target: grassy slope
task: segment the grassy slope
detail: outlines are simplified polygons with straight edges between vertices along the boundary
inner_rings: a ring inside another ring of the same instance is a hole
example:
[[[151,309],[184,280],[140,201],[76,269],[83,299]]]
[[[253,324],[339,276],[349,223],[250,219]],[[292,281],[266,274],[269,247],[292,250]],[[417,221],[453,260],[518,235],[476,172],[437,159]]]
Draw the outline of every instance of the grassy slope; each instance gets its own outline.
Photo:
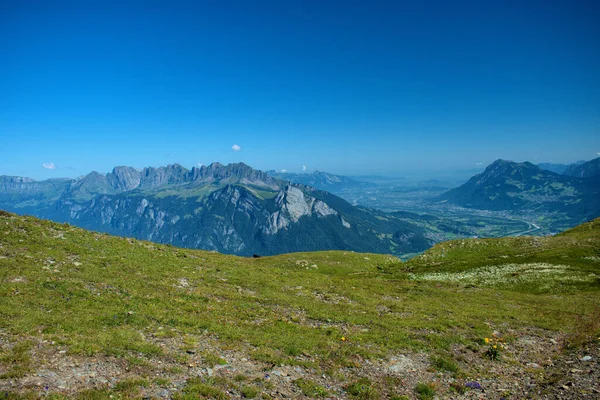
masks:
[[[352,396],[351,382],[361,376],[366,365],[407,353],[421,353],[452,360],[452,347],[476,346],[495,329],[506,332],[532,328],[570,332],[582,317],[591,314],[600,302],[597,274],[600,270],[600,224],[598,220],[553,238],[520,238],[447,242],[404,265],[390,256],[344,252],[301,253],[251,259],[177,248],[110,236],[29,217],[0,214],[0,388],[8,388],[8,379],[28,379],[48,360],[41,353],[86,359],[102,357],[120,360],[137,372],[126,379],[140,379],[151,387],[161,384],[150,376],[176,374],[193,390],[195,381],[183,372],[198,351],[204,364],[219,363],[222,352],[246,358],[268,370],[278,365],[296,365],[314,372],[314,376],[328,375],[344,396]],[[547,263],[569,266],[569,273],[586,278],[557,284],[550,289],[537,288],[534,280],[517,285],[507,280],[491,285],[466,285],[461,280],[425,277],[430,272],[457,273],[487,265]],[[398,388],[382,378],[373,384],[374,389],[389,396]],[[244,389],[232,380],[220,384],[238,394]],[[269,384],[258,380],[251,385],[266,394]],[[481,373],[455,360],[465,374]],[[120,387],[107,383],[107,390],[118,392]],[[170,370],[161,369],[157,361],[170,366]]]
[[[512,263],[524,264],[529,263],[541,263],[560,264],[569,266],[575,271],[590,273],[600,273],[600,267],[597,259],[600,254],[600,217],[557,235],[549,237],[520,237],[493,239],[460,239],[437,244],[423,254],[412,259],[407,263],[404,269],[415,272],[460,272],[487,265],[502,265]]]

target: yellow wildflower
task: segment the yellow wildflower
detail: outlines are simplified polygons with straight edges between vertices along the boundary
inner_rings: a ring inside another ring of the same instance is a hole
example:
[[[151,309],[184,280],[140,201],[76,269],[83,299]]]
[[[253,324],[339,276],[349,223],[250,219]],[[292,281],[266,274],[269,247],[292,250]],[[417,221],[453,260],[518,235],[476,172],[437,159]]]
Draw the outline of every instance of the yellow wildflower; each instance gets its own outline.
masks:
[[[486,344],[489,343],[489,338],[485,337],[487,338],[484,338],[484,340]]]
[[[346,339],[343,335],[341,338],[341,341],[346,341]]]

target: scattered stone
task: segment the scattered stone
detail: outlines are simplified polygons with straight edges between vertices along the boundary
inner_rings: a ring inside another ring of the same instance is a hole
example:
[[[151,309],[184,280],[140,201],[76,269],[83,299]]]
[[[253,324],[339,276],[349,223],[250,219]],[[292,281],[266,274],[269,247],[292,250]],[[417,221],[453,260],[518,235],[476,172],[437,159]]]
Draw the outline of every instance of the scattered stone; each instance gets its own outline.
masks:
[[[391,359],[389,364],[387,368],[389,372],[395,373],[399,373],[406,372],[413,369],[414,365],[413,361],[405,355],[401,355]]]
[[[561,386],[564,390],[570,390],[573,385],[573,382],[569,382],[565,383],[565,384]]]
[[[581,361],[589,361],[593,358],[592,357],[588,355],[589,356],[585,356],[581,358]]]

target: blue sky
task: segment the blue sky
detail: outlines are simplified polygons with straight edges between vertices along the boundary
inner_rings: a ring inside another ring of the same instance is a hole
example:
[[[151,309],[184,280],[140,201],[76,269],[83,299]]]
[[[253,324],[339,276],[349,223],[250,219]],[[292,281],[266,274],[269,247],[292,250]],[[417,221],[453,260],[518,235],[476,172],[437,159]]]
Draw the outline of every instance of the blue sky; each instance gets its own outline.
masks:
[[[485,166],[497,158],[537,162],[566,162],[597,157],[600,147],[600,3],[595,1],[307,1],[129,1],[0,1],[0,174],[42,178],[80,175],[93,170],[108,172],[114,165],[157,166],[177,162],[189,168],[200,163],[242,161],[258,169],[321,170],[349,174],[401,174],[413,171],[437,171]]]

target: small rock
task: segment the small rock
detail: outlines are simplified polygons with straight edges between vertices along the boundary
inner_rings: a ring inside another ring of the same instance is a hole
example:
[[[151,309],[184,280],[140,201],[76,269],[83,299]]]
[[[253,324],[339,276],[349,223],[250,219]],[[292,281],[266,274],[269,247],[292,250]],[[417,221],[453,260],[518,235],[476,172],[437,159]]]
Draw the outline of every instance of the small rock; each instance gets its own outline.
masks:
[[[577,369],[571,369],[570,372],[576,374],[581,373],[584,371]]]
[[[541,368],[539,367],[541,366],[536,363],[527,363],[526,365],[531,368]]]
[[[394,373],[400,373],[410,371],[414,365],[411,359],[403,355],[399,356],[391,359],[389,364],[387,368],[389,372]]]
[[[592,357],[588,355],[589,356],[585,356],[581,358],[581,361],[589,361],[593,358]]]
[[[551,338],[549,341],[553,344],[557,344],[557,341],[556,340]]]

